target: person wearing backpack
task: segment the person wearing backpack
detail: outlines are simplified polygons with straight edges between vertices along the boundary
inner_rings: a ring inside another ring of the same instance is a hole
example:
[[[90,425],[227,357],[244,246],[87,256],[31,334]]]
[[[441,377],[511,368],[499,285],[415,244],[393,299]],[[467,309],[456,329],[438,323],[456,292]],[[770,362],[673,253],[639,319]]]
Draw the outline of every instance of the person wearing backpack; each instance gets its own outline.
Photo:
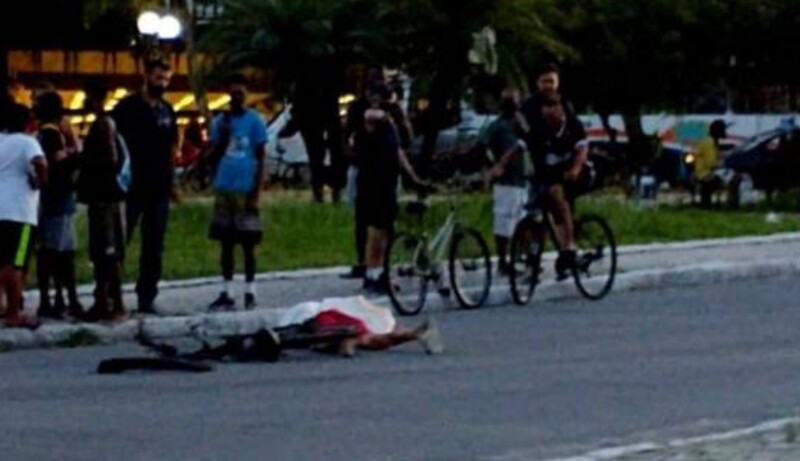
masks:
[[[37,253],[37,280],[40,293],[40,306],[36,315],[41,318],[63,319],[67,313],[71,316],[80,318],[83,314],[83,308],[77,296],[75,262],[76,238],[75,222],[76,204],[74,176],[79,162],[79,148],[77,139],[69,126],[64,124],[64,108],[62,98],[54,91],[47,91],[37,97],[34,109],[39,124],[38,131],[38,140],[45,154],[49,167],[49,181],[42,190],[39,211],[39,247]],[[55,290],[54,301],[50,300],[50,283],[52,279]],[[66,290],[68,297],[68,306],[65,302],[62,290]]]
[[[115,321],[123,319],[126,315],[122,294],[122,267],[125,251],[124,203],[129,179],[129,157],[124,141],[118,133],[113,119],[105,113],[103,106],[107,93],[105,88],[98,84],[89,86],[86,90],[86,106],[96,117],[90,128],[84,144],[83,163],[78,185],[79,199],[88,209],[89,247],[90,258],[93,264],[95,282],[94,303],[84,318],[88,321]]]
[[[259,197],[263,182],[263,175],[267,138],[266,123],[259,114],[246,106],[247,92],[247,81],[243,75],[233,75],[228,80],[228,87],[231,100],[229,111],[218,116],[212,122],[210,133],[213,159],[211,163],[217,165],[213,183],[216,198],[208,238],[219,242],[221,247],[221,266],[223,278],[223,287],[217,299],[210,304],[210,310],[229,310],[235,307],[232,283],[235,264],[234,249],[237,244],[242,246],[244,253],[246,288],[243,305],[247,310],[256,308],[255,274],[256,270],[256,248],[262,239],[262,228],[259,212]]]

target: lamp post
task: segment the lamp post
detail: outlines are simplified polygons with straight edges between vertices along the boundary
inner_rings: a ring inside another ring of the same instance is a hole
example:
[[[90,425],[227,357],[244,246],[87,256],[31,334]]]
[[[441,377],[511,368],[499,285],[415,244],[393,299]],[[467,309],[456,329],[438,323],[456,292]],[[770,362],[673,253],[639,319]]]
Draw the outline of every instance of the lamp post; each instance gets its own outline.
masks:
[[[149,59],[162,57],[164,52],[159,45],[165,43],[178,39],[184,33],[184,28],[179,18],[175,15],[168,12],[161,13],[155,10],[146,10],[141,13],[137,20],[137,29],[144,40],[145,48],[144,59]]]
[[[183,26],[180,20],[174,15],[170,13],[160,14],[156,11],[148,10],[140,14],[137,21],[137,28],[142,35],[163,40],[173,40],[179,38],[183,32]]]

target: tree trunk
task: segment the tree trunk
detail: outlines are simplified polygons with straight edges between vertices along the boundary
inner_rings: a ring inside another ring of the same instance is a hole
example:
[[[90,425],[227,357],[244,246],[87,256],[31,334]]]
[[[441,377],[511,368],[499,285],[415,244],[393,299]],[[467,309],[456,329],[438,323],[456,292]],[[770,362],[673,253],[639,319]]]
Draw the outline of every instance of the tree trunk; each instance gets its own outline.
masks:
[[[623,175],[624,182],[624,186],[633,186],[633,190],[628,190],[634,193],[638,192],[642,174],[645,172],[646,167],[650,165],[652,158],[652,145],[649,138],[645,133],[643,129],[641,111],[639,107],[636,107],[623,111],[623,118],[628,138],[626,161],[628,172]]]
[[[326,135],[326,144],[330,160],[330,167],[328,177],[328,184],[333,191],[334,197],[338,199],[338,193],[346,186],[347,164],[344,149],[342,122],[340,115],[339,97],[341,90],[341,82],[337,77],[344,74],[338,67],[334,67],[335,74],[330,76],[331,84],[326,86],[321,109],[324,114],[324,128]]]
[[[210,123],[211,115],[208,109],[208,104],[204,81],[204,68],[200,62],[201,56],[197,54],[196,50],[195,33],[195,23],[194,12],[188,0],[185,4],[184,22],[186,26],[186,33],[185,37],[188,72],[188,79],[191,90],[195,97],[196,105],[200,114]]]
[[[612,114],[609,110],[603,109],[598,109],[598,114],[600,118],[602,126],[609,137],[610,144],[613,146],[617,143],[618,133],[616,129],[611,126],[610,119]]]
[[[459,88],[466,70],[466,62],[467,50],[462,53],[458,51],[442,54],[450,58],[442,60],[439,68],[434,77],[429,94],[428,122],[424,128],[423,135],[424,135],[418,174],[419,173],[424,177],[429,177],[432,161],[436,153],[436,148],[440,130],[448,124],[448,105],[454,94],[459,94]],[[459,56],[463,56],[463,60],[459,60]]]

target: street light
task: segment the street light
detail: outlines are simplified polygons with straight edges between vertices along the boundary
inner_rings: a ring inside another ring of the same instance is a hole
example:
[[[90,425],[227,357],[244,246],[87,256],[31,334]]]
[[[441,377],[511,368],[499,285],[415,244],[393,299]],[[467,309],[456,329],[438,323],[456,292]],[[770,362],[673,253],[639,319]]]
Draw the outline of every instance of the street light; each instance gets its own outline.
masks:
[[[140,33],[144,35],[156,35],[158,34],[161,18],[156,12],[150,11],[146,11],[141,13],[137,21],[137,27]]]
[[[168,14],[160,18],[158,33],[159,38],[166,40],[172,40],[178,38],[182,32],[182,26],[177,17]]]
[[[169,14],[161,15],[153,11],[146,11],[141,13],[137,21],[137,28],[142,35],[156,37],[162,40],[173,40],[178,38],[183,32],[183,28],[180,21],[176,16]]]

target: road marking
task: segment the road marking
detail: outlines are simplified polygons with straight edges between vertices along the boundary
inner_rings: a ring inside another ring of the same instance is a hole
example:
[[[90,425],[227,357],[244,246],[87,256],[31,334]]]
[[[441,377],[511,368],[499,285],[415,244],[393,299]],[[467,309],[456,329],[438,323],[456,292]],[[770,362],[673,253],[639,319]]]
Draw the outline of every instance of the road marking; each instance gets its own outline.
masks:
[[[784,418],[764,422],[747,428],[695,437],[675,439],[665,443],[647,442],[624,446],[608,448],[597,450],[581,455],[562,458],[555,458],[546,461],[609,461],[635,455],[688,447],[710,443],[716,443],[743,439],[754,435],[782,430],[788,426],[795,426],[800,425],[800,418]],[[530,457],[519,457],[513,458],[498,456],[490,459],[500,461],[515,461],[530,460]]]

